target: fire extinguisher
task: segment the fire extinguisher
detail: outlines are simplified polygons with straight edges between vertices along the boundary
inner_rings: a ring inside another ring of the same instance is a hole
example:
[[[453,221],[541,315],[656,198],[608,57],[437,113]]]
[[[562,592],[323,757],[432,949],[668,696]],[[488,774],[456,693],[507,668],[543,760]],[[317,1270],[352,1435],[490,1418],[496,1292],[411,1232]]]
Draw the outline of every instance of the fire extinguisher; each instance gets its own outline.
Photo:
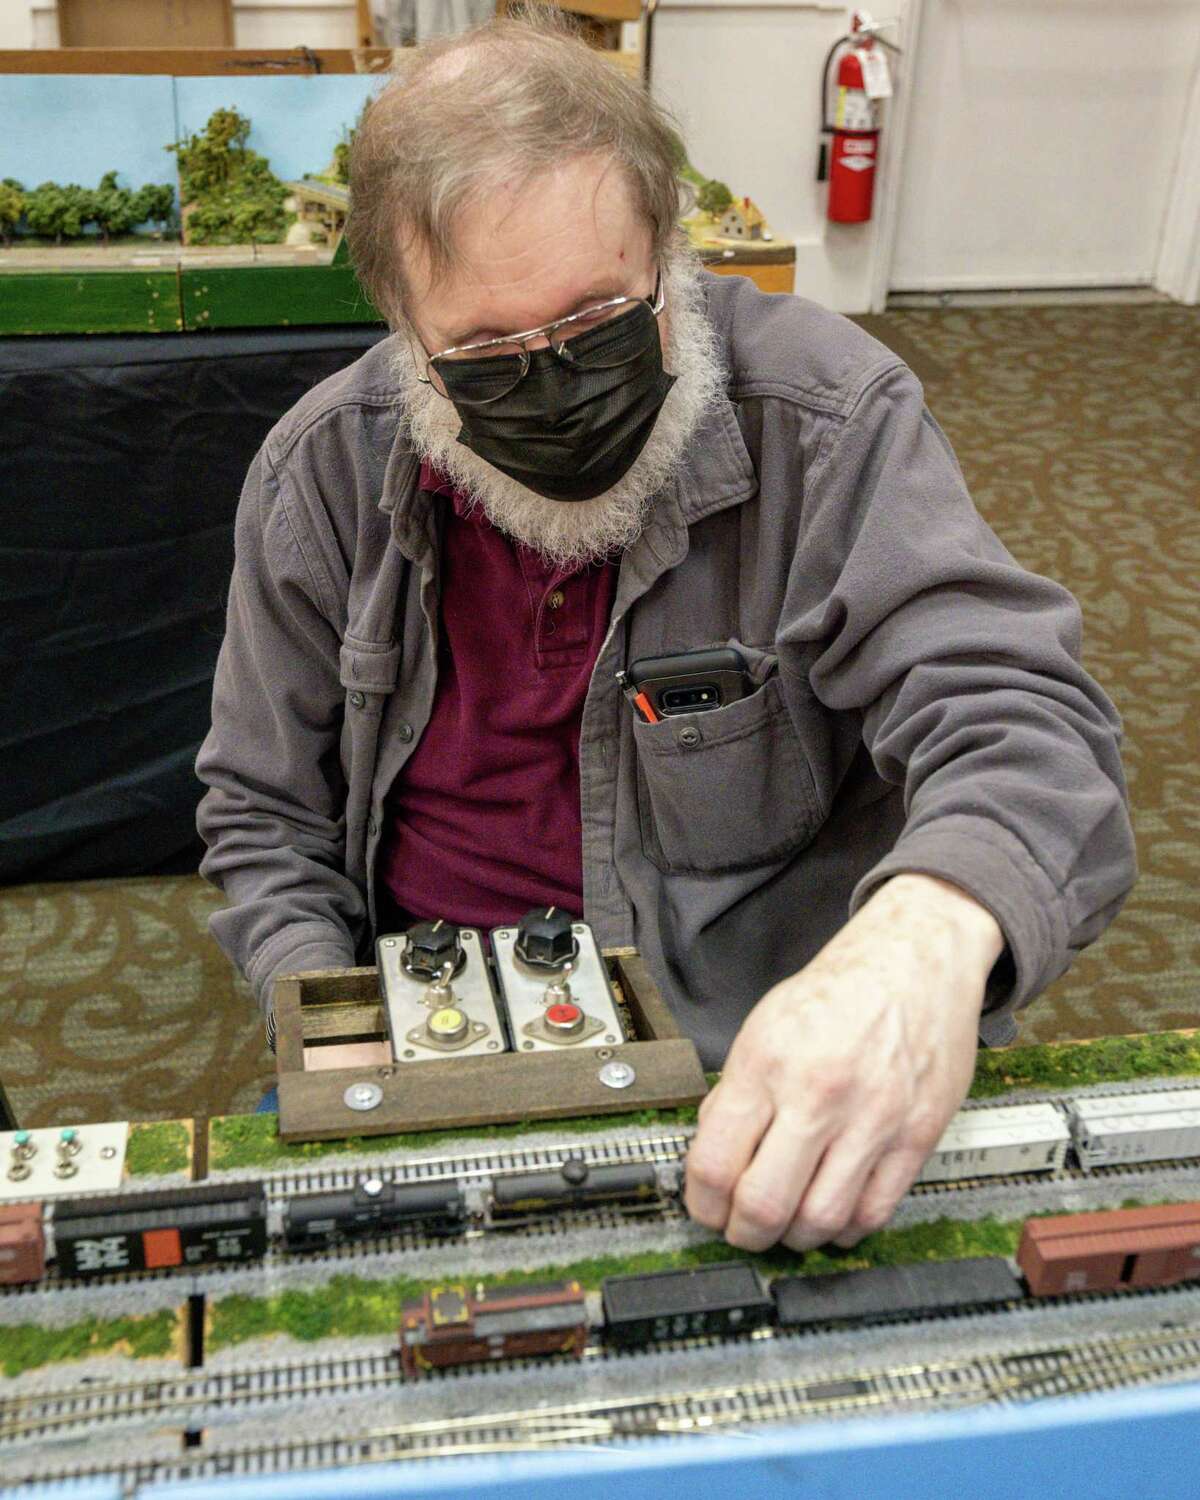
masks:
[[[821,142],[818,162],[817,181],[829,181],[827,216],[832,223],[858,223],[870,220],[880,133],[879,100],[874,89],[868,91],[865,69],[887,63],[870,55],[877,38],[861,29],[860,16],[854,15],[851,34],[838,39],[829,50],[823,66],[821,96]],[[838,50],[848,46],[838,61],[834,118],[828,119],[829,73]],[[827,152],[824,136],[831,136],[831,149]]]

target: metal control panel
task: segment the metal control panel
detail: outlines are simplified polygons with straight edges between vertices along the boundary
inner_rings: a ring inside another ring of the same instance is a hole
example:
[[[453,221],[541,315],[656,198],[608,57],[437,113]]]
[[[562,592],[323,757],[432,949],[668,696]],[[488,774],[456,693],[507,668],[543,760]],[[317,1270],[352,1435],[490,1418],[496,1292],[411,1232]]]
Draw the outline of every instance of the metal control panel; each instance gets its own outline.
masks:
[[[387,1024],[395,1062],[401,1064],[473,1055],[494,1055],[510,1050],[491,982],[479,931],[439,922],[418,924],[407,933],[388,934],[377,939],[376,954]]]
[[[129,1124],[121,1122],[0,1132],[0,1202],[73,1196],[94,1191],[115,1191],[122,1184]]]
[[[601,955],[590,927],[581,921],[569,923],[570,951],[551,953],[549,962],[527,962],[521,952],[533,950],[533,944],[522,944],[520,928],[507,927],[494,929],[489,935],[515,1051],[552,1051],[578,1047],[610,1047],[625,1040],[625,1034]]]

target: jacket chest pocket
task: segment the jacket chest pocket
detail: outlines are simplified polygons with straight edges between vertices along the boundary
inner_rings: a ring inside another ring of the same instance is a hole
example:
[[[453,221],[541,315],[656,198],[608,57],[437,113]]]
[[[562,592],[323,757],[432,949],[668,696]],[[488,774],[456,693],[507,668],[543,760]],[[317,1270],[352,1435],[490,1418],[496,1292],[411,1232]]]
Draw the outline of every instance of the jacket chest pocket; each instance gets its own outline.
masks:
[[[750,695],[714,711],[664,719],[656,724],[634,721],[634,737],[637,754],[639,815],[644,853],[663,871],[713,873],[775,862],[809,842],[820,824],[810,771],[784,703],[778,676],[772,676]]]

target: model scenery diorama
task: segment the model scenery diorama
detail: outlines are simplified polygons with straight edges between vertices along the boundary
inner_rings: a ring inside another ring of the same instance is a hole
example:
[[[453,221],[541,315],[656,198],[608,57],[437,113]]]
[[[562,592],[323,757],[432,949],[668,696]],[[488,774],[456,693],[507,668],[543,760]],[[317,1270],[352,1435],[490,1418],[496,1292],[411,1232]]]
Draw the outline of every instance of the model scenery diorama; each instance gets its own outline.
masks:
[[[324,1139],[289,1143],[274,1115],[211,1123],[194,1158],[178,1121],[129,1130],[113,1123],[0,1134],[0,1460],[16,1479],[118,1474],[131,1490],[152,1479],[273,1471],[467,1450],[481,1435],[506,1447],[564,1441],[583,1419],[598,1441],[702,1427],[1009,1400],[1200,1370],[1200,1039],[1187,1034],[981,1055],[975,1093],[946,1131],[890,1226],[848,1251],[742,1253],[687,1219],[683,1199],[701,1079],[687,1103],[637,1099],[643,1059],[688,1042],[668,1036],[670,1017],[635,951],[600,952],[585,921],[541,906],[490,936],[435,919],[379,938],[379,968],[281,980],[281,1083],[331,1085],[338,1117]],[[457,1133],[374,1134],[390,1093],[456,1100]],[[588,1367],[586,1397],[549,1419],[543,1397],[565,1368]],[[540,1080],[579,1090],[572,1118],[546,1118]],[[367,1067],[330,1067],[344,1049],[378,1049]],[[278,1401],[306,1405],[280,1427]]]
[[[163,181],[133,181],[116,158],[93,185],[65,179],[68,168],[38,183],[28,179],[18,155],[0,155],[0,230],[0,333],[166,332],[252,326],[379,322],[379,316],[358,287],[341,240],[349,206],[348,159],[355,126],[343,120],[335,139],[311,135],[312,160],[326,159],[323,167],[281,177],[274,169],[247,106],[227,104],[210,111],[202,126],[164,143]],[[747,270],[767,290],[791,290],[795,246],[774,236],[755,202],[691,167],[679,142],[681,222],[695,249],[716,270]],[[310,142],[308,133],[282,138],[279,106],[261,91],[246,96],[261,103],[270,138],[295,166],[296,140]],[[54,113],[52,129],[66,132],[71,122]],[[56,160],[71,162],[72,153],[65,145]]]
[[[120,1125],[53,1128],[0,1134],[0,1481],[116,1473],[127,1483],[220,1473],[265,1473],[373,1458],[468,1451],[477,1440],[535,1447],[567,1439],[582,1419],[597,1442],[711,1426],[1005,1400],[1200,1371],[1200,1040],[1186,1034],[981,1055],[976,1093],[948,1128],[891,1226],[850,1251],[742,1253],[689,1221],[682,1205],[695,1108],[640,1109],[603,1117],[465,1125],[457,1132],[286,1143],[270,1115],[211,1124],[199,1159],[205,1179],[181,1185],[178,1155],[125,1144]],[[370,979],[397,1081],[436,1076],[441,1093],[459,1092],[464,1075],[585,1064],[588,1077],[640,1045],[622,975],[638,976],[636,955],[602,955],[585,924],[556,909],[539,909],[485,943],[483,935],[436,920],[380,937],[380,971],[343,971],[360,998]],[[553,1414],[546,1400],[567,1365],[587,1364],[587,1395]],[[287,1395],[288,1421],[271,1405]]]

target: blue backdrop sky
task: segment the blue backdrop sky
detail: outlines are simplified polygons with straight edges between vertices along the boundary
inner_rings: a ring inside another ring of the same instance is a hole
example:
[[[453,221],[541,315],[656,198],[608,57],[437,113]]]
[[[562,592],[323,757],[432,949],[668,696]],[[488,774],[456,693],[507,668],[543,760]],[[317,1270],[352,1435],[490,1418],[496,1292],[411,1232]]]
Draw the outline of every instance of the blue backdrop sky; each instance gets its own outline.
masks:
[[[249,145],[267,157],[276,176],[286,180],[324,169],[342,132],[352,126],[365,102],[382,84],[376,75],[333,75],[237,78],[69,75],[0,75],[0,177],[14,177],[30,189],[46,179],[94,187],[105,172],[116,169],[122,185],[136,188],[147,182],[175,182],[175,161],[165,147],[185,134],[199,132],[214,109],[233,106],[253,122]]]

